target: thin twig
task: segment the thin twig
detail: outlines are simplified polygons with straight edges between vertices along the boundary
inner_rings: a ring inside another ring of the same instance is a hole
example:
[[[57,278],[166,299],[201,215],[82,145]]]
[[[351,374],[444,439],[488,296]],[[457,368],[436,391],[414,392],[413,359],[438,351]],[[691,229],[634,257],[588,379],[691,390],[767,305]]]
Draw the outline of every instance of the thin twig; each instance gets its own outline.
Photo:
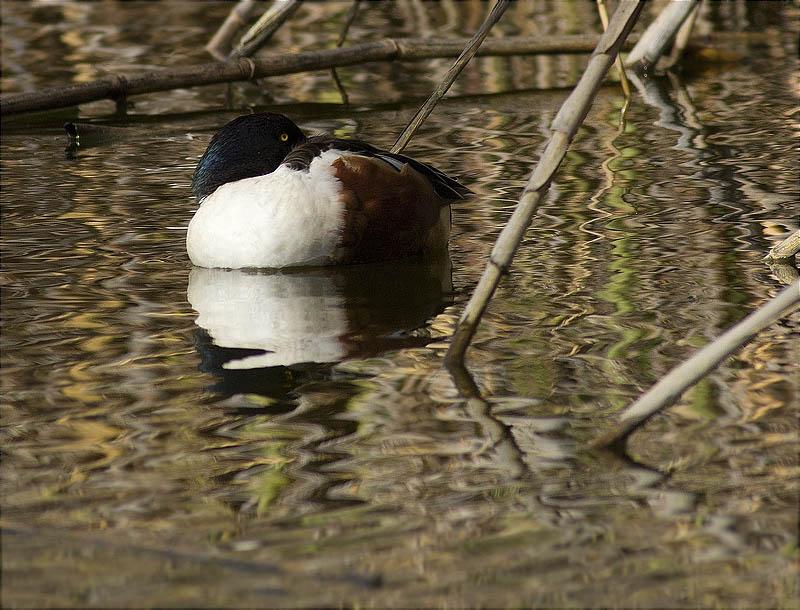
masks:
[[[353,0],[347,14],[338,40],[337,39],[336,47],[341,47],[346,39],[349,29],[355,20],[359,11],[361,3],[361,0]]]
[[[630,87],[620,55],[618,54],[615,59],[615,65],[620,79],[620,83],[624,96],[624,102],[620,114],[619,121],[620,125],[624,125],[624,121],[626,113],[630,105],[632,97]],[[597,0],[597,6],[604,32],[608,27],[608,17],[605,0]]]
[[[592,441],[590,446],[601,447],[617,444],[650,417],[675,402],[684,391],[712,370],[722,361],[750,340],[760,331],[789,313],[800,303],[800,280],[796,280],[774,297],[667,374],[622,413],[618,424]]]
[[[332,79],[342,99],[343,106],[349,106],[349,97],[346,90],[339,77],[336,68],[332,67],[330,71]]]
[[[503,274],[509,267],[514,255],[537,208],[567,151],[569,145],[589,110],[594,97],[623,42],[633,26],[643,6],[640,0],[622,0],[614,14],[607,30],[603,35],[580,80],[557,114],[551,126],[552,135],[540,160],[529,179],[513,215],[502,231],[496,242],[487,265],[461,317],[445,359],[445,364],[449,367],[454,363],[462,363],[464,355],[485,310]]]
[[[302,0],[287,0],[280,2],[275,2],[271,8],[254,24],[242,38],[238,45],[230,54],[230,58],[250,57],[269,40],[269,39],[280,27],[300,6]]]
[[[123,96],[228,82],[243,81],[272,76],[290,74],[377,61],[416,61],[435,58],[456,57],[461,53],[468,41],[464,39],[438,39],[400,38],[383,40],[339,48],[287,54],[262,55],[252,58],[244,58],[121,76],[116,75],[93,81],[50,88],[32,92],[10,94],[0,97],[0,108],[5,115],[67,107],[102,99],[117,99]],[[479,56],[506,56],[536,54],[589,53],[597,46],[598,36],[576,36],[488,38],[477,52]]]
[[[436,105],[449,89],[455,80],[474,55],[492,28],[502,16],[512,0],[497,0],[491,11],[468,44],[431,95],[421,107],[400,135],[390,151],[397,154],[402,151],[422,124],[432,112]]]
[[[338,40],[336,44],[337,48],[341,47],[346,39],[347,34],[359,11],[361,0],[352,0],[350,7],[347,14]],[[331,76],[342,98],[343,105],[349,106],[349,97],[343,85],[340,80],[335,67],[331,67]]]
[[[257,0],[240,0],[208,43],[205,48],[214,58],[221,61],[227,56],[223,53],[222,49],[227,46],[239,28],[246,24],[248,19],[258,5]]]
[[[700,0],[672,0],[662,11],[646,30],[634,48],[628,55],[624,62],[627,67],[634,67],[643,70],[647,70],[654,66],[676,34],[676,33]]]

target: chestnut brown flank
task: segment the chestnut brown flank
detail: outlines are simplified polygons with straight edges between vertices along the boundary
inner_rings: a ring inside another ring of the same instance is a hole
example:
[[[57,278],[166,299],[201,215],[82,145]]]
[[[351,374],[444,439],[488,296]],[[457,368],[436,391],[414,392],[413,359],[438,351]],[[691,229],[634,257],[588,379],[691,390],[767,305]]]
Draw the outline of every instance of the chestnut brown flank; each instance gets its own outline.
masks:
[[[340,243],[340,262],[363,262],[385,260],[422,253],[445,242],[449,226],[442,226],[442,208],[449,203],[436,195],[429,180],[406,164],[399,172],[381,160],[362,156],[346,155],[333,162],[336,176],[343,185],[342,199],[345,211],[344,226]]]

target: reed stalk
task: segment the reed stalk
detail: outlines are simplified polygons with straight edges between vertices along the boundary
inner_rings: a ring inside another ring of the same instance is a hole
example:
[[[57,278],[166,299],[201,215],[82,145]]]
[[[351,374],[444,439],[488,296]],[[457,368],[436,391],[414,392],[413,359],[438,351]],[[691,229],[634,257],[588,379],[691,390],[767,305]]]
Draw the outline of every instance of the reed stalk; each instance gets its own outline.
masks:
[[[486,267],[460,319],[445,359],[446,367],[463,366],[464,355],[485,310],[499,283],[501,277],[509,268],[515,253],[572,140],[588,112],[597,91],[643,7],[641,0],[621,0],[606,31],[602,36],[581,78],[555,117],[551,126],[551,136],[541,157],[525,187],[513,215],[501,232],[494,246]]]
[[[790,235],[772,248],[770,250],[766,258],[779,259],[786,259],[794,256],[800,249],[800,229]]]
[[[615,57],[615,64],[620,80],[620,85],[624,95],[624,102],[620,114],[620,125],[623,125],[626,113],[632,99],[630,87],[622,60],[619,54]],[[596,0],[598,11],[604,31],[608,29],[608,15],[605,0]]]
[[[291,17],[301,4],[301,0],[282,0],[274,3],[244,35],[237,46],[228,56],[233,59],[251,56],[266,43],[277,30]]]
[[[492,28],[502,16],[512,0],[498,0],[476,33],[463,50],[434,91],[420,108],[397,139],[391,150],[392,153],[400,153],[405,147],[422,124],[431,113],[440,100],[450,88],[455,80],[477,51]]]
[[[698,2],[683,23],[675,35],[675,39],[670,53],[663,63],[663,67],[667,69],[678,63],[689,44],[692,31],[697,17],[699,13],[700,5]]]
[[[242,26],[246,25],[247,21],[258,6],[257,0],[240,0],[208,43],[205,48],[214,58],[221,61],[225,59],[226,55],[223,51],[229,44],[234,35]]]
[[[629,67],[635,67],[642,71],[650,70],[657,62],[668,46],[674,39],[678,31],[697,5],[700,0],[672,0],[661,12],[645,31],[633,49],[626,58],[624,64]]]
[[[5,115],[61,108],[104,99],[116,100],[132,95],[229,82],[244,81],[267,77],[355,65],[376,61],[417,61],[436,58],[457,57],[468,43],[468,39],[438,39],[398,38],[365,43],[339,48],[287,54],[266,55],[253,58],[245,58],[122,76],[116,75],[93,81],[50,88],[37,91],[4,95],[0,97],[0,112]],[[480,56],[506,56],[536,54],[589,53],[597,46],[598,36],[576,36],[491,38],[486,40],[476,54]]]
[[[656,413],[674,403],[682,393],[712,370],[726,358],[749,341],[760,331],[794,310],[800,302],[800,280],[795,280],[792,284],[785,288],[776,296],[764,304],[671,371],[620,414],[618,424],[591,441],[590,447],[601,448],[619,444],[635,429]]]

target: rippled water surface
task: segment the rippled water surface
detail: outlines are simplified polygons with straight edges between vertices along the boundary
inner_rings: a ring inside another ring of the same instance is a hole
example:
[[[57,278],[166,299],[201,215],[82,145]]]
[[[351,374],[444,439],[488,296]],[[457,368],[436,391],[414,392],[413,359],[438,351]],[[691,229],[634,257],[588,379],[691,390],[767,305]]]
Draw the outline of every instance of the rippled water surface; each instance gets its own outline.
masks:
[[[630,438],[624,457],[587,452],[586,442],[615,422],[615,415],[671,368],[778,291],[791,268],[771,269],[761,258],[798,223],[797,7],[793,4],[731,2],[707,5],[697,31],[726,30],[725,55],[688,59],[682,73],[640,81],[623,127],[619,127],[620,91],[613,83],[601,90],[478,331],[467,364],[484,398],[464,400],[440,364],[455,324],[546,140],[549,123],[585,64],[586,56],[477,59],[406,150],[464,181],[476,195],[454,206],[449,260],[274,273],[192,269],[184,248],[185,228],[196,206],[188,190],[194,166],[216,128],[252,108],[285,112],[305,128],[364,138],[387,148],[449,65],[449,60],[360,66],[338,70],[351,102],[345,107],[328,71],[138,96],[122,115],[106,100],[60,111],[4,118],[2,144],[2,600],[5,607],[318,606],[793,606],[798,601],[798,377],[800,313],[773,325]],[[229,3],[2,3],[3,94],[209,60],[202,48],[231,7]],[[479,25],[487,4],[397,2],[364,7],[348,36],[353,43],[390,36],[465,36]],[[497,33],[541,35],[597,31],[597,18],[586,3],[517,2]],[[307,3],[273,40],[271,50],[331,47],[350,4]],[[68,120],[105,127],[69,149],[61,125]]]

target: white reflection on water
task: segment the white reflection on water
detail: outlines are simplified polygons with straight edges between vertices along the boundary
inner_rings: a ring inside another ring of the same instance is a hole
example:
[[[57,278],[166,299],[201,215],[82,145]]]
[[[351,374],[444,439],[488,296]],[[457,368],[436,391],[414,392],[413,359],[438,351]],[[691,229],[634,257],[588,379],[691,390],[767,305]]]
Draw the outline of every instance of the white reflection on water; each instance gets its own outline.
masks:
[[[280,366],[309,362],[322,363],[338,361],[357,355],[372,355],[384,349],[425,342],[425,334],[408,335],[449,304],[452,290],[449,259],[425,263],[413,261],[332,269],[312,269],[288,272],[259,272],[255,271],[194,268],[189,275],[187,299],[199,315],[195,323],[207,331],[217,347],[259,351],[239,358],[231,358],[222,364],[223,369],[244,369]]]
[[[194,268],[189,277],[187,299],[199,315],[196,323],[207,330],[217,346],[250,349],[262,349],[263,353],[230,360],[222,365],[226,369],[236,369],[286,365],[300,362],[330,362],[342,359],[345,355],[345,346],[340,338],[347,330],[344,299],[329,279],[323,276],[274,274],[270,275],[252,274],[236,270]]]

